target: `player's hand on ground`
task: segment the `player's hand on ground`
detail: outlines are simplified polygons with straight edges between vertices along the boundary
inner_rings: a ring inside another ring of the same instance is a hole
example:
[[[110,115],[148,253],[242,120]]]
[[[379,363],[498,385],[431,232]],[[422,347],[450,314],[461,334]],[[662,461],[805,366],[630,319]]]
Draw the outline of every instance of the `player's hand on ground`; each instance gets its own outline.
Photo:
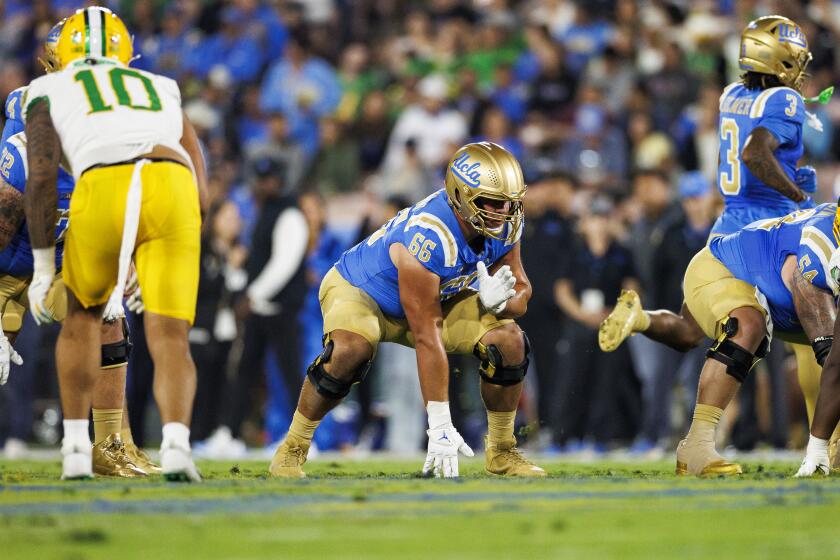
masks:
[[[818,187],[817,184],[816,172],[814,168],[810,166],[804,166],[796,169],[795,180],[798,187],[805,193],[815,193]]]
[[[806,456],[797,472],[794,476],[797,478],[811,477],[817,475],[828,475],[830,471],[827,453],[824,457],[813,457],[810,455],[806,455]]]
[[[10,367],[11,363],[15,363],[17,365],[23,365],[23,358],[15,351],[7,337],[4,334],[0,333],[0,385],[4,385],[7,381],[10,373]]]
[[[798,478],[809,477],[816,475],[828,475],[830,472],[830,465],[828,453],[829,441],[811,435],[806,449],[806,455],[798,471],[794,476]]]
[[[458,458],[459,452],[468,457],[473,457],[474,453],[451,423],[439,427],[427,430],[429,439],[427,456],[422,471],[423,475],[448,478],[459,477]]]
[[[506,305],[507,301],[516,295],[515,286],[516,280],[508,265],[502,266],[496,273],[491,276],[488,272],[486,266],[482,261],[477,262],[477,268],[479,287],[479,297],[483,306],[490,312],[497,315],[503,311]]]

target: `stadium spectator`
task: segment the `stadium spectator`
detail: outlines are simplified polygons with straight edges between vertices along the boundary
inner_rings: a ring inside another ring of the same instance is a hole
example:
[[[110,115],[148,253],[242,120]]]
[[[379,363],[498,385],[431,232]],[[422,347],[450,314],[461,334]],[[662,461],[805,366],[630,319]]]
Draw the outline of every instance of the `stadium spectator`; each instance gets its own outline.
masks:
[[[282,180],[284,170],[274,160],[264,159],[256,162],[253,194],[257,209],[257,217],[252,234],[252,241],[245,266],[248,282],[236,306],[237,313],[244,322],[242,353],[235,378],[229,391],[230,398],[222,426],[211,437],[205,450],[208,456],[235,456],[244,452],[244,445],[239,440],[243,423],[253,412],[254,393],[260,384],[265,360],[269,349],[273,350],[287,388],[298,388],[303,373],[300,355],[300,340],[297,319],[307,293],[305,258],[309,237],[309,228],[295,196],[289,196],[284,190]],[[287,393],[293,400],[297,395]]]
[[[598,326],[609,313],[608,302],[615,301],[621,290],[639,287],[631,253],[617,242],[612,228],[616,215],[613,203],[602,194],[593,199],[586,212],[578,220],[579,237],[571,246],[564,271],[555,285],[556,303],[569,319],[565,324],[566,349],[561,360],[565,370],[557,390],[559,401],[559,431],[554,434],[555,442],[567,451],[578,451],[583,443],[592,444],[595,451],[606,451],[609,445],[617,441],[627,441],[634,437],[638,426],[640,406],[635,377],[626,352],[603,353],[598,350],[597,335]]]
[[[300,144],[309,160],[315,155],[319,142],[318,124],[321,118],[333,112],[337,107],[341,97],[341,86],[335,71],[326,61],[310,55],[309,50],[310,44],[306,30],[302,29],[295,32],[287,43],[283,58],[270,68],[263,82],[260,100],[261,109],[267,113],[282,112],[287,119],[290,133],[295,142]]]

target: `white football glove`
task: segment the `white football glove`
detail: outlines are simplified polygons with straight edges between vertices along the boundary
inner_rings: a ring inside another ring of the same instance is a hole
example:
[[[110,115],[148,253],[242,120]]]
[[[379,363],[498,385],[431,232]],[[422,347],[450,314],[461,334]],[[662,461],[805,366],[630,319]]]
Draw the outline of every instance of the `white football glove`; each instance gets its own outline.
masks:
[[[459,476],[458,457],[459,452],[468,457],[474,456],[474,452],[465,442],[463,438],[453,426],[450,418],[448,402],[438,402],[430,401],[427,407],[429,414],[429,421],[430,429],[426,431],[429,439],[427,456],[422,471],[423,475],[433,475],[438,478],[454,478]]]
[[[53,322],[55,319],[46,304],[47,296],[55,276],[55,247],[33,249],[33,259],[34,267],[33,276],[27,292],[31,314],[38,325]]]
[[[142,314],[145,308],[141,293],[141,289],[138,287],[126,300],[126,305],[128,309],[137,314]]]
[[[4,385],[7,381],[10,373],[10,361],[18,365],[23,365],[23,358],[15,351],[5,334],[0,331],[0,385]]]
[[[828,475],[830,472],[828,452],[828,440],[817,438],[811,435],[806,451],[806,455],[798,471],[794,476],[798,478],[810,477],[816,475]]]
[[[516,280],[508,265],[502,266],[494,275],[490,276],[484,263],[480,260],[477,264],[477,268],[479,287],[479,297],[486,310],[495,315],[497,315],[503,311],[506,306],[507,301],[516,295],[515,286]]]
[[[125,317],[125,313],[123,303],[123,294],[122,290],[115,289],[110,296],[103,313],[103,320],[108,323],[113,323],[116,321]]]

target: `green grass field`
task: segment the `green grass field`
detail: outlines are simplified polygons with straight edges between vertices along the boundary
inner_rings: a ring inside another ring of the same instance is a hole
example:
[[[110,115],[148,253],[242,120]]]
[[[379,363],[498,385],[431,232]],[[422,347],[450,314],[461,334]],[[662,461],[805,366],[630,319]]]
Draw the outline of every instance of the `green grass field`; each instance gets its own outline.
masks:
[[[40,560],[210,558],[381,558],[386,559],[497,558],[824,558],[840,556],[837,537],[840,520],[840,478],[801,481],[790,478],[794,464],[745,464],[746,473],[738,479],[703,480],[675,478],[671,462],[629,465],[606,462],[588,465],[541,461],[551,475],[543,480],[511,480],[485,477],[481,461],[462,461],[462,478],[456,481],[420,479],[415,475],[419,462],[315,460],[306,466],[310,478],[300,481],[268,480],[265,462],[228,463],[200,462],[206,481],[200,485],[169,484],[157,479],[127,482],[110,479],[70,483],[60,483],[57,462],[0,462],[0,558]]]

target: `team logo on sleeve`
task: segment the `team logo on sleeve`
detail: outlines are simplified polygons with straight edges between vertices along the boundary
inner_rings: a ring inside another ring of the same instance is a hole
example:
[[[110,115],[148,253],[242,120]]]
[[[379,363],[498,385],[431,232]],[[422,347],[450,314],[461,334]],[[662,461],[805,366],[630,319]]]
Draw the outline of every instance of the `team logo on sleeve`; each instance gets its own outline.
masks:
[[[481,175],[479,170],[480,166],[479,162],[471,163],[469,153],[465,152],[453,161],[450,168],[454,174],[464,181],[469,187],[476,188],[480,186],[480,179]]]

